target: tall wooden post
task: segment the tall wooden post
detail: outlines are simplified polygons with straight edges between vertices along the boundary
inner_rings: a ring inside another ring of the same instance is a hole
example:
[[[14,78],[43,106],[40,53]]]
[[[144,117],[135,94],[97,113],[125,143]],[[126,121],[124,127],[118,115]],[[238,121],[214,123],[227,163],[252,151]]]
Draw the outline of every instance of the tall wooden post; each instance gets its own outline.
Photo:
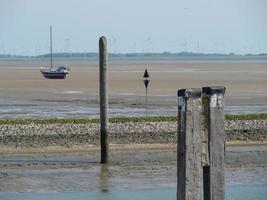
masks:
[[[225,87],[205,87],[202,88],[204,107],[203,112],[205,120],[204,122],[208,132],[208,143],[207,147],[209,152],[208,153],[208,159],[203,167],[203,176],[204,196],[204,200],[225,200],[225,179],[224,175],[225,153],[225,138],[224,115],[224,101]]]
[[[178,128],[177,167],[177,200],[201,200],[201,179],[202,175],[201,154],[201,122],[200,120],[202,112],[202,108],[201,89],[183,89],[178,91],[178,122],[179,120]]]
[[[101,145],[101,163],[107,163],[108,161],[109,142],[108,127],[108,98],[107,91],[108,93],[107,73],[108,68],[107,63],[107,55],[108,57],[107,48],[107,41],[106,39],[103,35],[99,40],[99,70],[100,90],[100,131],[101,137],[100,141]]]

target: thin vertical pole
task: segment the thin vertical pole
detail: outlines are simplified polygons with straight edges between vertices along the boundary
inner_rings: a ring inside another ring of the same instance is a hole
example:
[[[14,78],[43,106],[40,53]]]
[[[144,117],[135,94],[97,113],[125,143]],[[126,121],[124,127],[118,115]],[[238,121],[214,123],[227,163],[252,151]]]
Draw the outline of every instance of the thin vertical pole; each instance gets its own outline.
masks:
[[[208,145],[209,165],[203,167],[203,176],[204,196],[204,200],[225,200],[225,178],[224,174],[225,154],[225,136],[224,113],[224,101],[225,87],[203,87],[202,90],[203,96],[203,100],[207,102],[208,109],[204,109],[204,117],[208,120],[206,120],[208,132]]]
[[[146,116],[148,115],[148,91],[147,90],[148,90],[146,86]]]
[[[52,26],[50,26],[50,65],[51,69],[53,65],[53,55],[52,42]]]
[[[108,161],[109,142],[108,127],[108,98],[107,91],[108,93],[107,73],[108,68],[107,63],[107,55],[108,57],[107,48],[107,41],[106,39],[103,35],[99,40],[99,73],[100,79],[99,77],[100,83],[100,130],[101,138],[100,136],[101,150],[101,163],[107,163]]]
[[[200,120],[202,112],[202,108],[201,89],[184,89],[178,91],[178,134],[177,157],[177,200],[201,200],[201,179],[202,175],[201,154],[201,122]]]

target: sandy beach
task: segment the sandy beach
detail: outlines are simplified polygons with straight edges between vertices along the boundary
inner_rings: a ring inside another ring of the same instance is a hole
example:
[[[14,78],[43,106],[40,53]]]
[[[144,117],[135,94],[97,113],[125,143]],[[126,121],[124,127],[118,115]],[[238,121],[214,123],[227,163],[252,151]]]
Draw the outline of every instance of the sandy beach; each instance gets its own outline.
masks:
[[[149,108],[151,114],[164,113],[171,115],[175,115],[177,110],[177,90],[183,88],[198,87],[216,85],[221,85],[226,86],[227,90],[226,97],[226,112],[235,113],[267,112],[267,61],[251,60],[230,61],[214,60],[187,61],[181,60],[110,60],[109,83],[109,90],[110,106],[114,115],[124,115],[128,113],[139,115],[144,113],[145,93],[142,78],[145,68],[149,71],[151,81],[148,88],[149,94]],[[56,65],[67,64],[71,69],[71,73],[67,79],[63,80],[48,80],[42,77],[39,71],[40,67],[49,65],[48,59],[43,61],[38,60],[26,61],[2,61],[0,63],[0,70],[1,118],[28,117],[49,117],[49,109],[53,106],[54,114],[50,111],[51,117],[86,116],[92,116],[98,112],[98,61],[90,60],[55,60]]]

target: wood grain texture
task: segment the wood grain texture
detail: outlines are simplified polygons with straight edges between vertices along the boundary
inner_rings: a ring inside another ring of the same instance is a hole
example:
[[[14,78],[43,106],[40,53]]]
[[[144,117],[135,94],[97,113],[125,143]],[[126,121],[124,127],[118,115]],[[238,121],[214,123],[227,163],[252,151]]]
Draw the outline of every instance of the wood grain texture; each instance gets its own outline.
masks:
[[[201,154],[201,121],[199,120],[201,116],[202,108],[201,92],[200,89],[187,89],[178,91],[178,97],[179,101],[178,105],[179,109],[179,116],[178,134],[177,173],[178,178],[177,187],[177,200],[200,200],[201,196],[201,184],[200,184],[202,175]]]
[[[203,88],[203,96],[209,96],[209,108],[206,116],[209,121],[208,125],[209,157],[209,166],[204,167],[203,171],[204,191],[204,200],[225,200],[225,177],[224,173],[225,155],[225,138],[224,115],[224,99],[225,87],[209,87],[207,88]]]

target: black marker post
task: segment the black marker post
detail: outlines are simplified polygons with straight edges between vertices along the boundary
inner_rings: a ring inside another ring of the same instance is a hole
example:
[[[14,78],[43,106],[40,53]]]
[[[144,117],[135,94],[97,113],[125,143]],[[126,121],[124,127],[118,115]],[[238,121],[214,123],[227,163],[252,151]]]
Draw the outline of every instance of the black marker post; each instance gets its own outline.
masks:
[[[150,80],[149,79],[149,75],[147,70],[146,68],[143,76],[143,80],[146,90],[146,117],[148,113],[147,110],[147,99],[148,89],[148,85]]]

